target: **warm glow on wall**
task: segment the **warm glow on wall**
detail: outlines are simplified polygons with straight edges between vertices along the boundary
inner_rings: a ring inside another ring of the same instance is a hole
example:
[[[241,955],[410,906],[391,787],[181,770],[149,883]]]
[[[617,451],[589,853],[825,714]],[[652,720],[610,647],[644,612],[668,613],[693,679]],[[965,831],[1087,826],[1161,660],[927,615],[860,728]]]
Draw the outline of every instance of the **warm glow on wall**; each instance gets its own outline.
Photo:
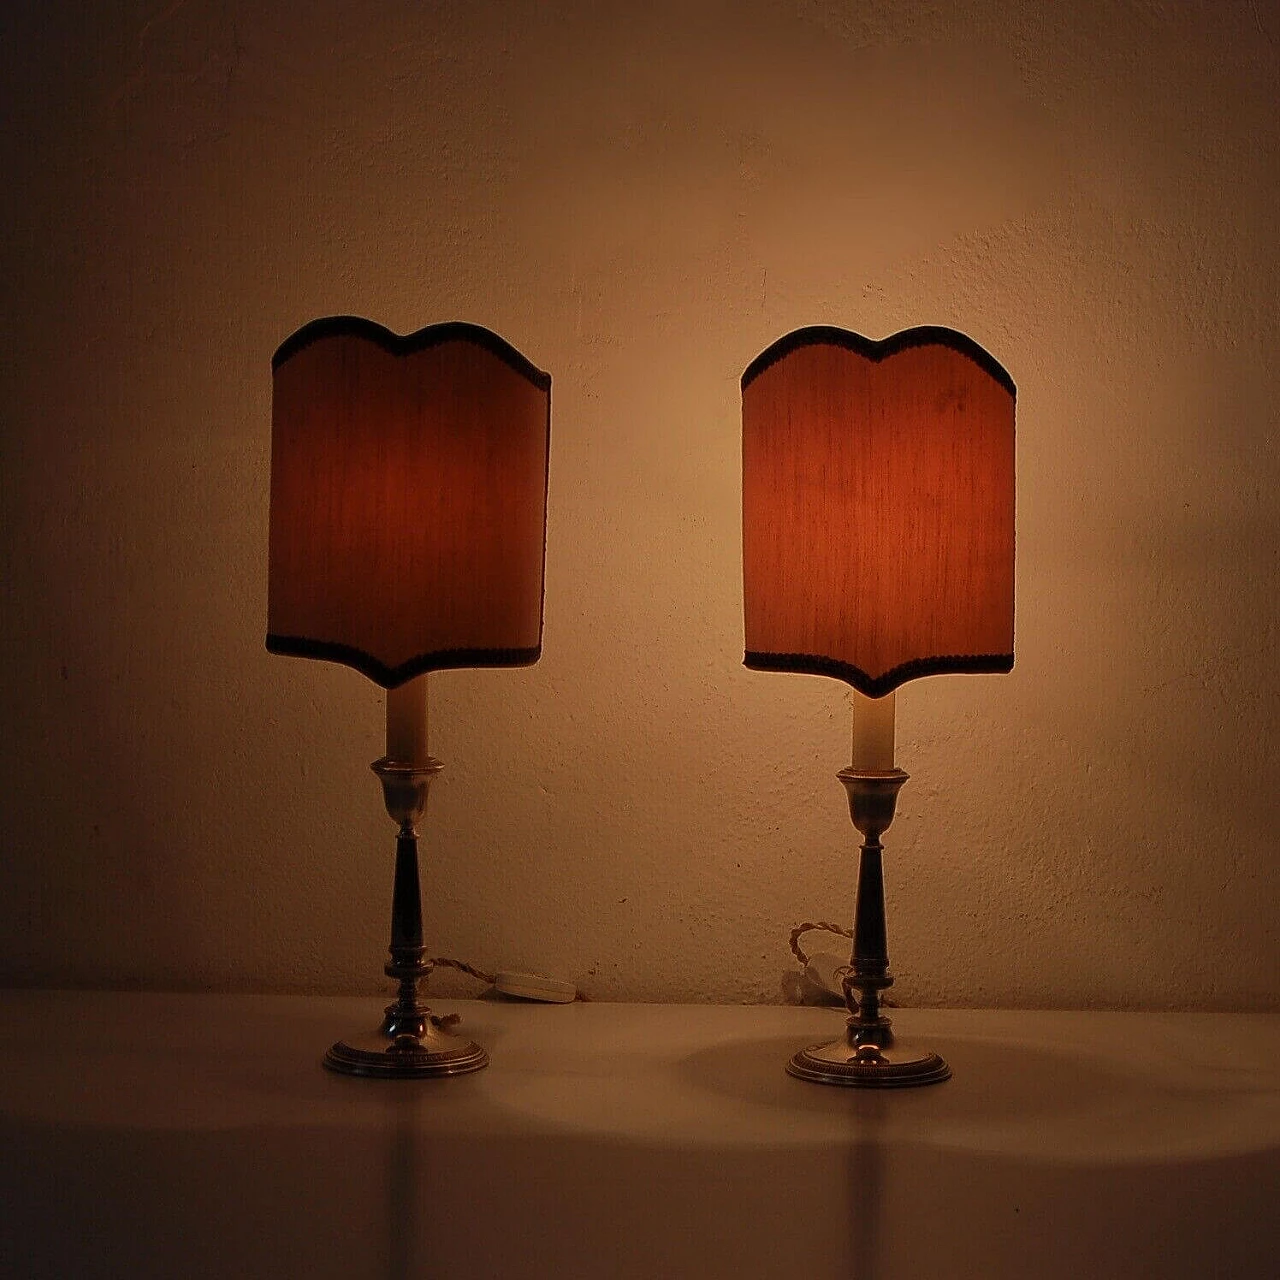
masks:
[[[384,941],[385,885],[352,869],[390,834],[363,765],[384,750],[382,696],[353,667],[263,653],[264,600],[279,641],[316,636],[387,680],[420,657],[480,648],[481,593],[420,635],[370,634],[366,604],[394,590],[380,568],[418,554],[371,529],[346,570],[349,602],[319,630],[314,579],[291,600],[269,582],[271,351],[307,319],[355,311],[403,334],[440,319],[483,323],[556,376],[543,653],[535,667],[431,675],[432,747],[450,766],[432,792],[425,923],[442,950],[490,970],[532,968],[576,983],[596,1000],[774,1002],[794,997],[790,928],[846,911],[844,812],[802,801],[780,815],[793,770],[847,762],[851,682],[743,670],[743,551],[793,591],[829,541],[852,543],[856,519],[830,537],[814,508],[796,560],[742,538],[741,374],[780,334],[829,322],[879,340],[918,322],[955,327],[994,353],[1018,381],[1016,670],[1009,676],[914,680],[898,690],[896,735],[863,735],[858,762],[911,761],[886,869],[903,1004],[1278,1010],[1280,700],[1275,695],[1280,289],[1280,19],[1276,5],[919,3],[557,3],[16,2],[4,5],[6,359],[0,363],[0,600],[6,891],[0,894],[0,974],[19,984],[369,994]],[[870,688],[908,659],[886,632],[855,654],[839,620],[783,593],[747,597],[750,653],[829,659]],[[983,636],[916,635],[924,657],[1009,654],[1007,596],[998,628]],[[318,514],[301,509],[292,559],[339,563]],[[528,597],[515,603],[500,645],[523,654],[533,644]],[[425,753],[408,704],[391,755]],[[472,979],[436,972],[434,994],[475,995]],[[805,607],[804,628],[784,636],[776,609]],[[871,383],[920,350],[863,365]],[[308,873],[257,850],[305,850]],[[1206,812],[1226,825],[1211,848],[1197,834]],[[895,910],[895,872],[911,882],[912,910]],[[777,745],[788,767],[762,777],[758,761]],[[810,348],[799,359],[836,362],[858,353]],[[947,781],[949,804],[924,805],[926,788]],[[1016,918],[1037,922],[1033,944],[1006,928]],[[422,520],[449,536],[419,488]],[[746,388],[763,398],[777,364]]]

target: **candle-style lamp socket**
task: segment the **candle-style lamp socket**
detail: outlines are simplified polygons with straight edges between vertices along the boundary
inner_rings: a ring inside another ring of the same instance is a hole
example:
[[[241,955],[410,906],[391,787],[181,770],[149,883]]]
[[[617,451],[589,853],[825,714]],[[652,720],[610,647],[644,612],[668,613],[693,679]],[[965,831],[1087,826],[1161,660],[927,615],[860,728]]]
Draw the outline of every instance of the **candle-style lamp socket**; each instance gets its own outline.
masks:
[[[372,763],[370,767],[377,776],[382,786],[386,811],[404,834],[416,835],[416,826],[425,813],[430,782],[444,767],[442,761],[429,757],[420,765],[402,763],[385,756]]]
[[[890,826],[895,815],[898,792],[909,779],[909,775],[901,769],[879,770],[864,770],[850,767],[840,771],[837,776],[846,789],[853,825],[866,839],[876,841]]]

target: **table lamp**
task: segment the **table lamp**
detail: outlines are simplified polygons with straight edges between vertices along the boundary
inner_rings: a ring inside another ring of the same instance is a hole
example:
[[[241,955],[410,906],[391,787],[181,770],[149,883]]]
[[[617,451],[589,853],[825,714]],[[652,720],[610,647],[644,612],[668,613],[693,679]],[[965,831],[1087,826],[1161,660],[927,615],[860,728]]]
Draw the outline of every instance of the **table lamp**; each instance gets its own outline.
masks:
[[[881,836],[893,820],[898,791],[908,779],[894,759],[895,690],[907,680],[936,674],[1009,672],[1013,662],[1014,506],[1014,384],[1005,369],[976,342],[951,329],[919,326],[877,342],[839,328],[809,327],[789,333],[761,353],[742,375],[745,666],[754,670],[829,675],[854,688],[853,763],[837,775],[847,791],[854,826],[861,834],[851,966],[843,985],[849,1018],[845,1037],[797,1052],[786,1068],[795,1077],[828,1084],[880,1087],[929,1084],[947,1079],[951,1072],[939,1054],[897,1038],[881,1006],[881,992],[891,984],[886,939]]]
[[[430,972],[423,942],[416,827],[425,812],[429,782],[443,766],[427,752],[426,673],[447,668],[530,665],[541,651],[551,379],[496,334],[469,323],[438,324],[401,337],[368,320],[344,316],[315,320],[287,338],[274,355],[267,648],[274,653],[343,662],[386,690],[386,754],[371,766],[382,785],[387,812],[398,825],[388,975],[400,984],[380,1029],[333,1044],[323,1063],[334,1071],[374,1077],[448,1076],[479,1070],[489,1061],[483,1048],[456,1035],[419,999],[418,985]]]

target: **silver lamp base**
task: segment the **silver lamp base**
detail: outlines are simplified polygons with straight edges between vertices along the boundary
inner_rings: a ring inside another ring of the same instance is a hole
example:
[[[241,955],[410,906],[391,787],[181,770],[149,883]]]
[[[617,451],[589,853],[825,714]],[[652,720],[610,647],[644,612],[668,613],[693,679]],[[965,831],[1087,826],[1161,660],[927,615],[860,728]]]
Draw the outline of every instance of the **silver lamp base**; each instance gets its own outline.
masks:
[[[847,791],[853,825],[865,837],[860,852],[850,971],[842,982],[846,1006],[850,1014],[845,1036],[835,1042],[807,1047],[794,1055],[785,1068],[792,1077],[823,1084],[877,1088],[907,1087],[937,1083],[950,1079],[951,1069],[938,1054],[912,1042],[898,1040],[881,1005],[880,991],[892,985],[887,950],[880,836],[892,823],[898,792],[909,776],[901,770],[865,770],[846,768],[837,775]]]
[[[475,1043],[430,1025],[418,1036],[408,1034],[392,1037],[381,1030],[339,1041],[330,1048],[323,1061],[325,1067],[338,1073],[375,1078],[421,1078],[454,1076],[477,1071],[488,1065],[489,1057],[485,1050]]]
[[[787,1064],[787,1073],[805,1081],[844,1086],[880,1088],[908,1087],[943,1082],[951,1077],[951,1069],[938,1054],[909,1041],[896,1041],[885,1048],[871,1044],[853,1045],[845,1037],[831,1043],[812,1046],[796,1053]]]
[[[436,1018],[418,998],[418,985],[430,975],[432,964],[425,960],[415,824],[425,814],[429,782],[444,766],[432,757],[413,765],[382,757],[371,766],[382,785],[387,813],[399,825],[392,910],[391,960],[383,971],[400,984],[396,1001],[386,1008],[384,1020],[379,1030],[334,1043],[322,1062],[331,1071],[363,1077],[394,1078],[448,1077],[478,1071],[490,1063],[484,1048],[447,1030],[457,1018]]]

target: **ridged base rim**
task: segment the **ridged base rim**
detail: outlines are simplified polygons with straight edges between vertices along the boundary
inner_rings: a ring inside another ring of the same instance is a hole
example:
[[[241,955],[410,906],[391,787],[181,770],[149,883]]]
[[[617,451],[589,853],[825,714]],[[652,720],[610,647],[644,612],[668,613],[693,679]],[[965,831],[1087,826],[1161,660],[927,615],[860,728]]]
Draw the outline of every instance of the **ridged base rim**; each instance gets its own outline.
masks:
[[[443,1077],[467,1074],[483,1069],[490,1063],[487,1052],[475,1043],[455,1037],[446,1037],[457,1044],[442,1048],[425,1049],[420,1047],[404,1048],[391,1046],[384,1041],[384,1047],[338,1041],[328,1051],[323,1060],[324,1067],[334,1072],[368,1078],[399,1079]]]
[[[882,1088],[914,1087],[943,1082],[951,1077],[951,1069],[937,1053],[908,1044],[897,1044],[880,1052],[881,1056],[873,1060],[856,1059],[854,1050],[844,1038],[827,1044],[811,1046],[796,1053],[786,1065],[788,1075],[810,1082],[847,1087]]]

